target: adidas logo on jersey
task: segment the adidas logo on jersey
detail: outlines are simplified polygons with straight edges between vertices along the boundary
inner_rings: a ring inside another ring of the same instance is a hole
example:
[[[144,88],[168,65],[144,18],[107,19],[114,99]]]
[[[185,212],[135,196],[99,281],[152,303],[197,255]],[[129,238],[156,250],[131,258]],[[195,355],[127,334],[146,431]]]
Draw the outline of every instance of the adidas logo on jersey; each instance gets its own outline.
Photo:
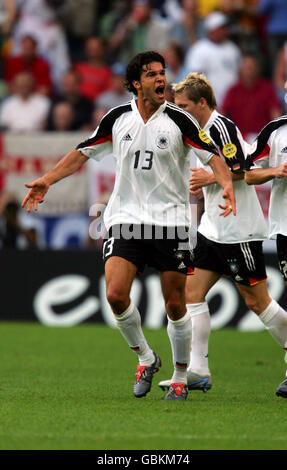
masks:
[[[131,141],[132,139],[130,135],[131,134],[127,134],[125,137],[124,136],[122,140],[125,141]]]
[[[281,153],[287,153],[287,146],[285,147],[281,150]]]

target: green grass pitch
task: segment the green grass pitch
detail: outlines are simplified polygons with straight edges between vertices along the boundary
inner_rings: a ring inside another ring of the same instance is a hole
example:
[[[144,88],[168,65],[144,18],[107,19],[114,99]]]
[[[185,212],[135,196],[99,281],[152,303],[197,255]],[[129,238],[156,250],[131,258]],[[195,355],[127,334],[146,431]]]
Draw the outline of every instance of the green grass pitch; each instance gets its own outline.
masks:
[[[284,377],[286,365],[283,360],[284,355],[274,340],[265,332],[244,333],[234,329],[213,330],[210,340],[209,356],[214,385],[208,393],[197,391],[191,392],[186,402],[168,402],[163,400],[164,394],[157,385],[158,381],[169,378],[172,370],[170,348],[166,330],[145,330],[149,344],[161,355],[163,366],[155,376],[151,392],[145,398],[137,399],[133,397],[132,390],[137,360],[136,355],[129,350],[119,332],[104,325],[88,324],[70,328],[49,328],[36,323],[1,323],[0,398],[0,450],[208,450],[287,450],[287,425],[286,414],[287,400],[275,396],[275,390]]]

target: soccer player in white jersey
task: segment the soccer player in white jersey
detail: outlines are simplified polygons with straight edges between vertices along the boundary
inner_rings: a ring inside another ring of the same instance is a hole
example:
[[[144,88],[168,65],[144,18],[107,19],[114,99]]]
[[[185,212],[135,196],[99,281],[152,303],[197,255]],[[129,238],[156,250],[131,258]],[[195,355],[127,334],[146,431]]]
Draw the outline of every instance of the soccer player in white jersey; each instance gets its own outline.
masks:
[[[197,244],[194,251],[194,273],[188,277],[186,284],[186,295],[187,309],[192,319],[192,337],[190,362],[187,373],[189,389],[208,390],[212,384],[208,363],[208,343],[210,332],[210,318],[206,295],[223,274],[231,277],[249,309],[255,312],[270,332],[282,346],[286,345],[287,337],[287,314],[269,294],[267,289],[265,263],[262,248],[262,241],[268,237],[267,227],[254,186],[248,186],[244,180],[246,145],[239,130],[232,121],[221,115],[215,110],[216,102],[211,85],[202,74],[192,73],[179,83],[173,86],[176,104],[193,115],[202,127],[202,132],[206,132],[206,142],[210,137],[232,172],[237,205],[237,216],[224,219],[218,215],[217,208],[220,203],[220,189],[212,174],[206,166],[192,169],[191,192],[197,192],[199,188],[203,188],[205,207],[198,230]],[[166,389],[171,381],[162,381],[159,385],[162,389]]]
[[[61,159],[56,167],[34,182],[26,185],[30,190],[22,204],[23,208],[27,203],[27,210],[37,209],[37,203],[41,202],[50,185],[74,172],[89,158],[100,159],[112,152],[115,158],[116,170],[115,186],[104,215],[105,226],[109,232],[103,247],[107,295],[107,299],[115,316],[117,325],[131,349],[137,353],[139,359],[133,391],[135,397],[143,397],[150,391],[153,375],[161,366],[160,358],[150,347],[142,331],[140,314],[130,298],[130,290],[136,274],[143,271],[145,265],[150,265],[159,271],[163,295],[168,317],[168,332],[173,354],[174,372],[170,389],[165,398],[169,400],[182,400],[187,398],[187,372],[191,335],[191,320],[185,306],[185,285],[187,268],[190,263],[190,250],[186,248],[190,223],[188,182],[190,153],[192,148],[201,162],[210,166],[223,190],[221,195],[225,200],[224,215],[236,213],[233,186],[228,168],[216,152],[216,148],[200,139],[198,123],[187,113],[174,105],[165,101],[166,80],[164,58],[156,52],[148,51],[134,57],[128,65],[126,72],[126,86],[136,97],[130,102],[112,109],[103,118],[91,137]]]
[[[250,154],[248,157],[248,166],[245,175],[245,179],[248,184],[261,184],[272,180],[272,184],[269,211],[269,238],[276,238],[277,252],[280,270],[287,286],[287,114],[270,122],[261,130],[250,150]],[[287,323],[281,324],[279,319],[270,312],[268,322],[270,331],[286,351],[287,349]],[[287,377],[279,386],[276,391],[276,395],[287,398]],[[287,352],[284,359],[287,363]]]

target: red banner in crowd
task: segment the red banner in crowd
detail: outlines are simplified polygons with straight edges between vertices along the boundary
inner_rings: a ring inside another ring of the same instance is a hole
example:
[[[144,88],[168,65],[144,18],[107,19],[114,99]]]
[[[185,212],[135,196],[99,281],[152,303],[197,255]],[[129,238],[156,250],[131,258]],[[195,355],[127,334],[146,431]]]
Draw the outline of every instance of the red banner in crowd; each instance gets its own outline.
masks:
[[[53,134],[45,132],[26,135],[10,133],[3,133],[0,137],[0,187],[2,191],[11,192],[21,202],[29,190],[25,187],[24,183],[30,182],[41,176],[50,169],[67,153],[76,147],[78,143],[87,138],[87,134],[77,133],[78,132]],[[61,184],[51,187],[46,197],[45,202],[41,207],[41,215],[57,215],[69,212],[87,211],[89,203],[88,172],[87,167],[83,166],[80,170],[73,175],[61,181]]]

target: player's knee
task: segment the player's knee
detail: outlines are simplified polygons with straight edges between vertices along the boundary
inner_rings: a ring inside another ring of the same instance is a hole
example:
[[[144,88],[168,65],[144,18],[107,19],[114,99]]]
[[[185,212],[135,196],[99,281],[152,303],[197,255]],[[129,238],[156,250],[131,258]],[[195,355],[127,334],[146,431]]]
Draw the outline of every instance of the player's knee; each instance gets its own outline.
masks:
[[[252,311],[258,315],[263,311],[266,307],[264,300],[257,297],[250,296],[246,296],[245,299],[246,306]]]
[[[186,304],[191,304],[205,302],[206,300],[205,296],[205,292],[195,291],[191,291],[187,292],[186,290],[186,294],[185,296],[186,300]]]
[[[180,300],[182,299],[176,298],[172,299],[169,299],[166,303],[166,310],[169,315],[176,318],[182,311],[185,305],[185,303]]]
[[[118,311],[120,312],[125,310],[126,306],[128,303],[129,299],[125,292],[122,291],[116,288],[112,287],[113,288],[108,288],[107,293],[107,299],[113,311]]]

